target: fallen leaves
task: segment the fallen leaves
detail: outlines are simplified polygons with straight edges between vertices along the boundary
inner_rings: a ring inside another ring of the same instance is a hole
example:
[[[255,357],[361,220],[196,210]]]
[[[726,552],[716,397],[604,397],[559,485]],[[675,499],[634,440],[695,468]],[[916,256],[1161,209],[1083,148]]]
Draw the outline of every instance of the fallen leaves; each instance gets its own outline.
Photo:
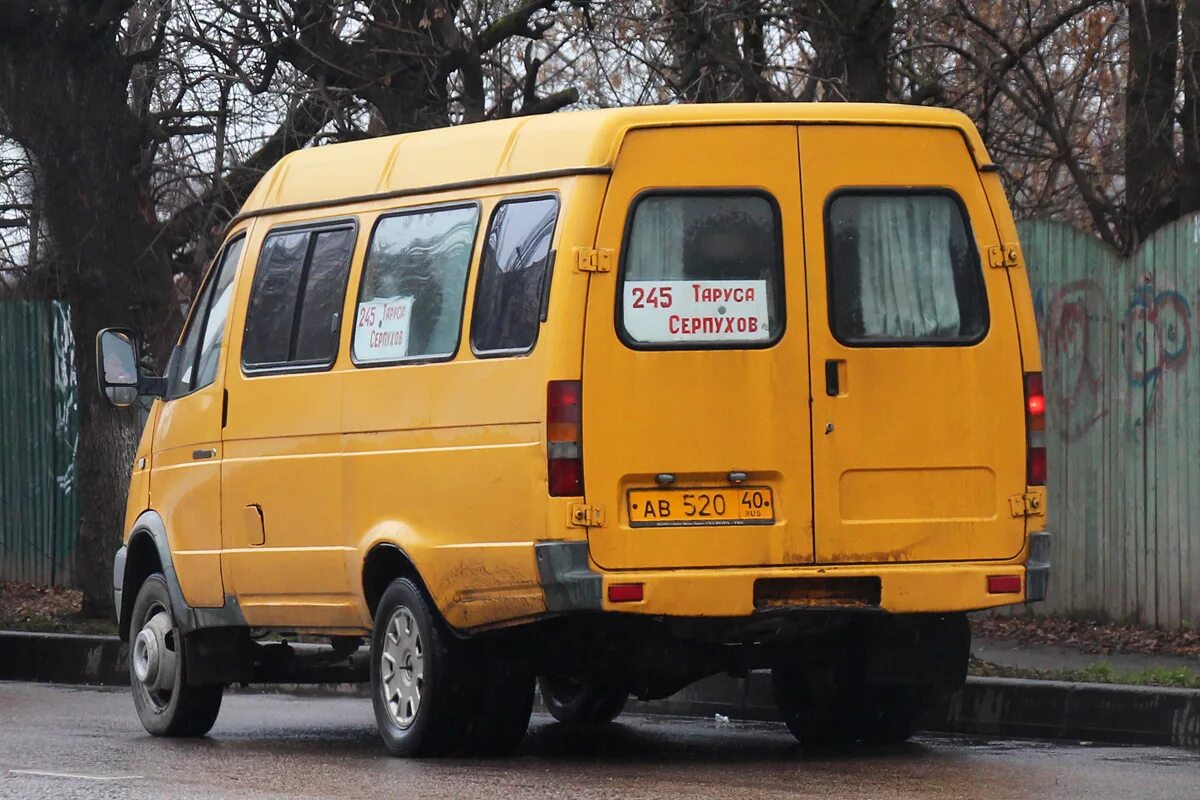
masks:
[[[1129,653],[1175,655],[1200,655],[1200,631],[1191,629],[1165,630],[1135,625],[1103,624],[1085,620],[1042,616],[1038,617],[986,617],[974,619],[972,623],[974,635],[996,639],[1013,640],[1028,644],[1068,645],[1088,653],[1101,654]]]

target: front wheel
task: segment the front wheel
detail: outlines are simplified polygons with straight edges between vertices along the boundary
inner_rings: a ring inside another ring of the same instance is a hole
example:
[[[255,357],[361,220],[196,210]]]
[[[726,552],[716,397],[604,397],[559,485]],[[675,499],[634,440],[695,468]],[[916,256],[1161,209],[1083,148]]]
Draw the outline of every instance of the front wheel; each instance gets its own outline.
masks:
[[[606,684],[591,678],[580,678],[543,676],[538,679],[538,687],[547,709],[556,720],[566,724],[585,725],[609,723],[618,717],[628,701],[628,691],[623,687]]]
[[[146,730],[153,735],[171,737],[193,737],[205,735],[214,725],[220,710],[223,693],[223,686],[190,686],[187,680],[182,638],[172,614],[169,591],[164,577],[159,573],[148,577],[141,586],[132,610],[130,629],[130,674],[134,704],[141,722]]]

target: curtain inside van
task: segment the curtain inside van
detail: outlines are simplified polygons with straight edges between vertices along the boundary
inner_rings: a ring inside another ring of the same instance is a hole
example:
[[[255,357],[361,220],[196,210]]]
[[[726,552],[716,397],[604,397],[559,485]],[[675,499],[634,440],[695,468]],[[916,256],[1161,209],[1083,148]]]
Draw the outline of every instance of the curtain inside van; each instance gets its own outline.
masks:
[[[860,286],[862,300],[864,332],[869,335],[915,338],[955,336],[959,333],[960,319],[949,245],[952,204],[945,196],[898,196],[861,197],[859,230]]]
[[[831,207],[831,232],[835,263],[831,264],[835,284],[850,291],[838,292],[837,304],[857,306],[851,310],[843,307],[838,313],[852,313],[856,337],[912,340],[957,338],[970,334],[964,330],[956,272],[964,272],[967,250],[963,220],[955,201],[943,194],[846,194],[837,197]]]

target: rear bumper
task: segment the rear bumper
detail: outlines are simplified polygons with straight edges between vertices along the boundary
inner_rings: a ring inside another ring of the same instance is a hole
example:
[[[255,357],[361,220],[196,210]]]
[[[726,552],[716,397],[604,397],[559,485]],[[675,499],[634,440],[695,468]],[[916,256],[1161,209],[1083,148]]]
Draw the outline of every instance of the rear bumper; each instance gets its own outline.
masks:
[[[764,610],[755,606],[755,582],[760,579],[815,579],[858,578],[879,579],[878,604],[854,607],[897,613],[935,613],[971,611],[1044,599],[1049,575],[1049,533],[1031,534],[1027,564],[973,562],[694,569],[599,572],[586,559],[586,542],[538,543],[540,573],[550,612],[600,610],[634,614],[680,617],[745,617]],[[635,602],[610,602],[608,589],[612,584],[642,583],[643,600]],[[992,576],[1020,576],[1022,590],[1017,593],[989,593],[988,578]],[[797,603],[796,608],[846,607],[819,603]]]

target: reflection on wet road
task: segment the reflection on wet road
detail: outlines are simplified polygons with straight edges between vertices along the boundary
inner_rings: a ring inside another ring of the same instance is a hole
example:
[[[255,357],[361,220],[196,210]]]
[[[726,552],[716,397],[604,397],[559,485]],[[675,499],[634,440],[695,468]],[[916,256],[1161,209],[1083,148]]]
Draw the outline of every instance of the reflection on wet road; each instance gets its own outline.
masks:
[[[838,755],[805,753],[781,725],[625,715],[613,726],[574,732],[538,714],[517,756],[500,760],[401,761],[388,757],[376,738],[369,700],[358,698],[316,698],[247,694],[229,694],[211,737],[194,741],[152,739],[141,730],[126,691],[0,682],[0,798],[383,798],[686,798],[873,798],[936,798],[1139,800],[1200,797],[1200,754],[1180,750],[926,736],[900,747]]]

